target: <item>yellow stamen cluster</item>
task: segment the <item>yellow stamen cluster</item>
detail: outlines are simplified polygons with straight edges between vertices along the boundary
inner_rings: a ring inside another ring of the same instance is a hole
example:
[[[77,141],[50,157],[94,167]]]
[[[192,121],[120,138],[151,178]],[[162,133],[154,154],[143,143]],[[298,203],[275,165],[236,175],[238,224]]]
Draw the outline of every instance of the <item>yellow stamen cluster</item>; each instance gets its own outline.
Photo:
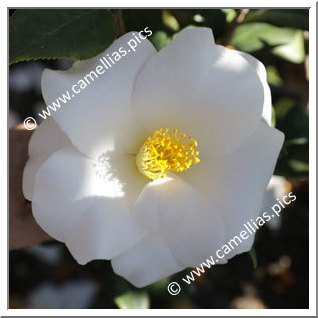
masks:
[[[196,164],[201,161],[198,157],[199,153],[196,149],[198,142],[191,137],[186,137],[184,133],[178,134],[177,129],[170,132],[168,128],[157,130],[151,135],[141,147],[137,155],[136,161],[138,168],[142,174],[153,180],[158,178],[162,178],[166,176],[168,171],[171,170],[175,172],[181,172],[189,168],[192,164]]]

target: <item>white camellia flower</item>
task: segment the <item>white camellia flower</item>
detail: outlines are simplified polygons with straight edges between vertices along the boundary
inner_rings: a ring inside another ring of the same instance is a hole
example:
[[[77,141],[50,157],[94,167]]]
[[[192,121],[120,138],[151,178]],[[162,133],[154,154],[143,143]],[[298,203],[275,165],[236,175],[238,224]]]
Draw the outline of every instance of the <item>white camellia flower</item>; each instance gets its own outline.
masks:
[[[52,119],[46,119],[33,136],[29,145],[29,159],[24,172],[23,186],[25,197],[31,201],[34,217],[41,227],[54,238],[65,243],[76,260],[82,265],[96,258],[110,260],[114,271],[138,287],[145,286],[185,268],[197,266],[241,231],[245,222],[258,216],[266,186],[273,172],[284,138],[282,133],[270,127],[271,99],[264,66],[250,55],[215,44],[211,30],[206,28],[185,29],[170,43],[158,53],[147,39],[138,44],[136,51],[126,55],[78,95],[52,114]],[[68,71],[44,70],[42,78],[42,90],[45,101],[49,104],[100,64],[100,58],[126,45],[134,34],[128,33],[117,40],[102,54],[87,61],[76,62]],[[221,263],[226,263],[228,259],[251,248],[254,238],[250,237],[223,258]]]

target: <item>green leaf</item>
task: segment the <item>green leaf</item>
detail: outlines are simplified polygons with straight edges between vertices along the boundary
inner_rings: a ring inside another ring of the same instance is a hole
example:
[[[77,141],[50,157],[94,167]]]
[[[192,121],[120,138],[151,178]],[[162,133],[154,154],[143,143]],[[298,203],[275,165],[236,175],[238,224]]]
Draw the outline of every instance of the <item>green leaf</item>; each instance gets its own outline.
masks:
[[[164,25],[170,29],[175,32],[179,30],[180,30],[180,26],[177,20],[172,13],[168,10],[164,9],[163,11],[162,9],[162,17]]]
[[[304,172],[308,172],[309,170],[309,164],[299,160],[294,160],[294,159],[289,161],[290,167],[295,171],[300,173]]]
[[[273,84],[271,85],[281,86],[283,84],[283,80],[282,80],[278,71],[276,67],[272,65],[270,65],[266,67],[267,75],[267,79],[268,83]]]
[[[257,257],[256,252],[254,247],[248,252],[250,256],[252,261],[253,267],[255,270],[257,267]]]
[[[226,14],[226,21],[227,23],[231,23],[233,21],[237,14],[235,9],[222,9],[220,10]]]
[[[249,23],[240,25],[236,28],[231,39],[230,44],[239,49],[248,52],[253,52],[262,49],[266,45],[271,47],[288,44],[295,37],[296,30],[288,28],[281,28],[264,23]]]
[[[131,291],[126,293],[115,298],[114,300],[117,306],[121,309],[149,309],[150,305],[150,300],[148,294],[144,292],[136,292]]]
[[[9,40],[10,64],[22,61],[38,59],[67,58],[77,60],[90,58],[102,52],[113,42],[117,35],[117,28],[116,19],[113,13],[108,10],[93,9],[17,9],[10,19],[9,26]]]
[[[230,44],[243,51],[251,53],[265,48],[270,48],[273,54],[292,62],[296,63],[300,63],[304,61],[305,56],[304,39],[301,31],[296,29],[288,28],[281,28],[265,23],[254,22],[256,23],[248,23],[240,25],[234,31]]]
[[[305,30],[309,29],[309,9],[265,9],[259,10],[252,10],[248,15],[245,20],[245,22],[264,22],[278,26],[295,28]]]
[[[288,44],[276,47],[272,51],[274,54],[287,60],[294,63],[300,63],[304,62],[305,58],[304,38],[301,30],[298,30],[295,34],[292,40]]]
[[[158,51],[160,50],[169,43],[172,39],[168,36],[166,32],[162,31],[158,31],[154,33],[153,36],[151,36],[150,40],[157,50]]]

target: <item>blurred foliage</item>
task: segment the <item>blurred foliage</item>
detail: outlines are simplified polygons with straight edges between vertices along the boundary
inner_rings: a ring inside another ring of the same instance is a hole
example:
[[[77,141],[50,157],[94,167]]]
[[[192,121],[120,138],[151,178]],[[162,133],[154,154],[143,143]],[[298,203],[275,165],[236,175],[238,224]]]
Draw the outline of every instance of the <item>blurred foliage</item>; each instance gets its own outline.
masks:
[[[254,247],[248,252],[252,261],[253,267],[255,270],[257,267],[257,255]]]
[[[308,65],[306,68],[306,58],[308,54],[308,39],[309,11],[296,9],[271,9],[249,10],[242,20],[239,19],[241,11],[236,9],[122,9],[125,31],[139,31],[148,26],[153,32],[150,40],[158,50],[162,49],[185,27],[211,27],[217,44],[228,45],[251,54],[260,60],[265,65],[272,94],[273,108],[272,124],[285,133],[285,141],[277,163],[275,174],[284,176],[290,180],[304,180],[308,178],[309,146],[308,81]],[[18,9],[10,12],[10,62],[14,63],[22,60],[57,58],[65,57],[73,60],[89,58],[101,52],[112,43],[118,33],[115,17],[117,10],[28,10]],[[94,304],[94,308],[104,308],[106,298],[108,307],[133,308],[146,308],[150,305],[149,294],[151,298],[151,305],[155,308],[177,307],[185,308],[194,304],[201,308],[228,308],[231,299],[228,291],[239,293],[239,284],[247,278],[250,272],[250,258],[255,268],[257,262],[255,250],[251,250],[249,258],[246,253],[237,257],[226,265],[215,267],[191,286],[185,286],[178,297],[172,298],[165,289],[172,280],[179,281],[187,274],[188,269],[169,278],[159,281],[140,291],[118,276],[114,275],[109,263],[105,267],[94,262],[87,266],[101,283],[102,297],[99,303]],[[274,248],[277,257],[283,253],[280,249],[279,243],[282,238],[291,243],[289,253],[300,262],[306,262],[303,268],[295,267],[299,277],[306,276],[308,265],[304,245],[293,235],[289,236],[291,223],[295,232],[300,226],[294,216],[285,227],[282,236],[277,242],[265,231],[266,245],[257,248],[263,248],[263,253],[258,253],[258,267],[255,271],[254,283],[262,286],[267,293],[264,297],[270,302],[272,307],[278,306],[283,302],[281,286],[277,294],[273,293],[276,287],[271,287],[264,265],[274,262],[266,247],[273,253]],[[306,302],[303,298],[304,285],[295,288],[291,304],[296,306],[303,306]],[[76,277],[82,269],[70,259],[68,265],[76,267]],[[25,97],[18,99],[15,92],[10,100],[21,100],[25,108]],[[299,217],[305,229],[307,222],[299,210]],[[293,254],[298,241],[300,250]],[[284,273],[284,287],[287,277],[291,273]],[[56,67],[53,60],[49,67]],[[22,109],[13,103],[13,108]],[[302,299],[301,303],[294,303],[298,299]],[[302,201],[297,197],[297,204]],[[271,240],[272,244],[267,243],[267,239]],[[19,64],[10,67],[18,68]],[[223,279],[231,275],[229,280]],[[305,278],[301,281],[306,285]],[[109,302],[110,296],[114,303]],[[19,283],[18,276],[15,284]],[[153,306],[153,299],[157,300]],[[188,303],[183,303],[184,298]],[[173,303],[178,299],[179,303]]]
[[[298,104],[290,98],[280,98],[275,104],[277,128],[285,133],[285,142],[278,161],[276,169],[276,173],[284,176],[290,179],[305,179],[308,177],[309,169],[309,130],[308,121],[309,121],[307,108]]]
[[[125,26],[126,32],[133,31],[138,31],[145,28],[147,25],[154,32],[163,29],[163,25],[162,16],[163,15],[162,10],[154,9],[124,9],[123,12],[123,19]]]
[[[266,48],[270,48],[272,54],[282,57],[282,58],[295,63],[301,63],[304,61],[305,55],[304,41],[301,30],[289,28],[280,28],[269,24],[256,22],[254,23],[242,24],[236,28],[230,43],[232,45],[243,51],[250,53]]]
[[[143,292],[138,292],[134,291],[136,292],[127,292],[124,294],[115,298],[114,300],[117,306],[122,309],[146,309],[150,308],[150,301],[149,296],[147,293]]]
[[[280,86],[283,84],[283,81],[276,67],[272,65],[270,65],[266,68],[267,74],[267,79],[268,83],[273,85]]]
[[[233,21],[236,16],[236,10],[234,9],[221,9],[221,11],[225,13],[226,17],[226,22],[229,23]]]
[[[304,9],[288,9],[290,10],[282,9],[264,9],[260,10],[252,10],[244,22],[265,22],[273,25],[285,27],[295,28],[304,30],[308,30],[309,28],[308,10]]]

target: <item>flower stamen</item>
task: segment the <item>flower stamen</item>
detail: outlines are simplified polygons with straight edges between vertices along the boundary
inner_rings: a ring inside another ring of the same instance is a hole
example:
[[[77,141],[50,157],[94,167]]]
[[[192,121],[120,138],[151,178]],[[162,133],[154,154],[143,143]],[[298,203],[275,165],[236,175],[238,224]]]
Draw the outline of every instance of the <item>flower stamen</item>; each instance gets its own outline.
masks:
[[[196,164],[200,162],[199,153],[196,149],[198,142],[191,137],[186,138],[185,133],[178,134],[177,129],[171,131],[167,128],[161,128],[155,131],[152,135],[149,136],[138,152],[136,160],[139,171],[147,177],[153,180],[160,178],[164,178],[169,170],[176,172],[181,172],[187,170],[192,164]]]

